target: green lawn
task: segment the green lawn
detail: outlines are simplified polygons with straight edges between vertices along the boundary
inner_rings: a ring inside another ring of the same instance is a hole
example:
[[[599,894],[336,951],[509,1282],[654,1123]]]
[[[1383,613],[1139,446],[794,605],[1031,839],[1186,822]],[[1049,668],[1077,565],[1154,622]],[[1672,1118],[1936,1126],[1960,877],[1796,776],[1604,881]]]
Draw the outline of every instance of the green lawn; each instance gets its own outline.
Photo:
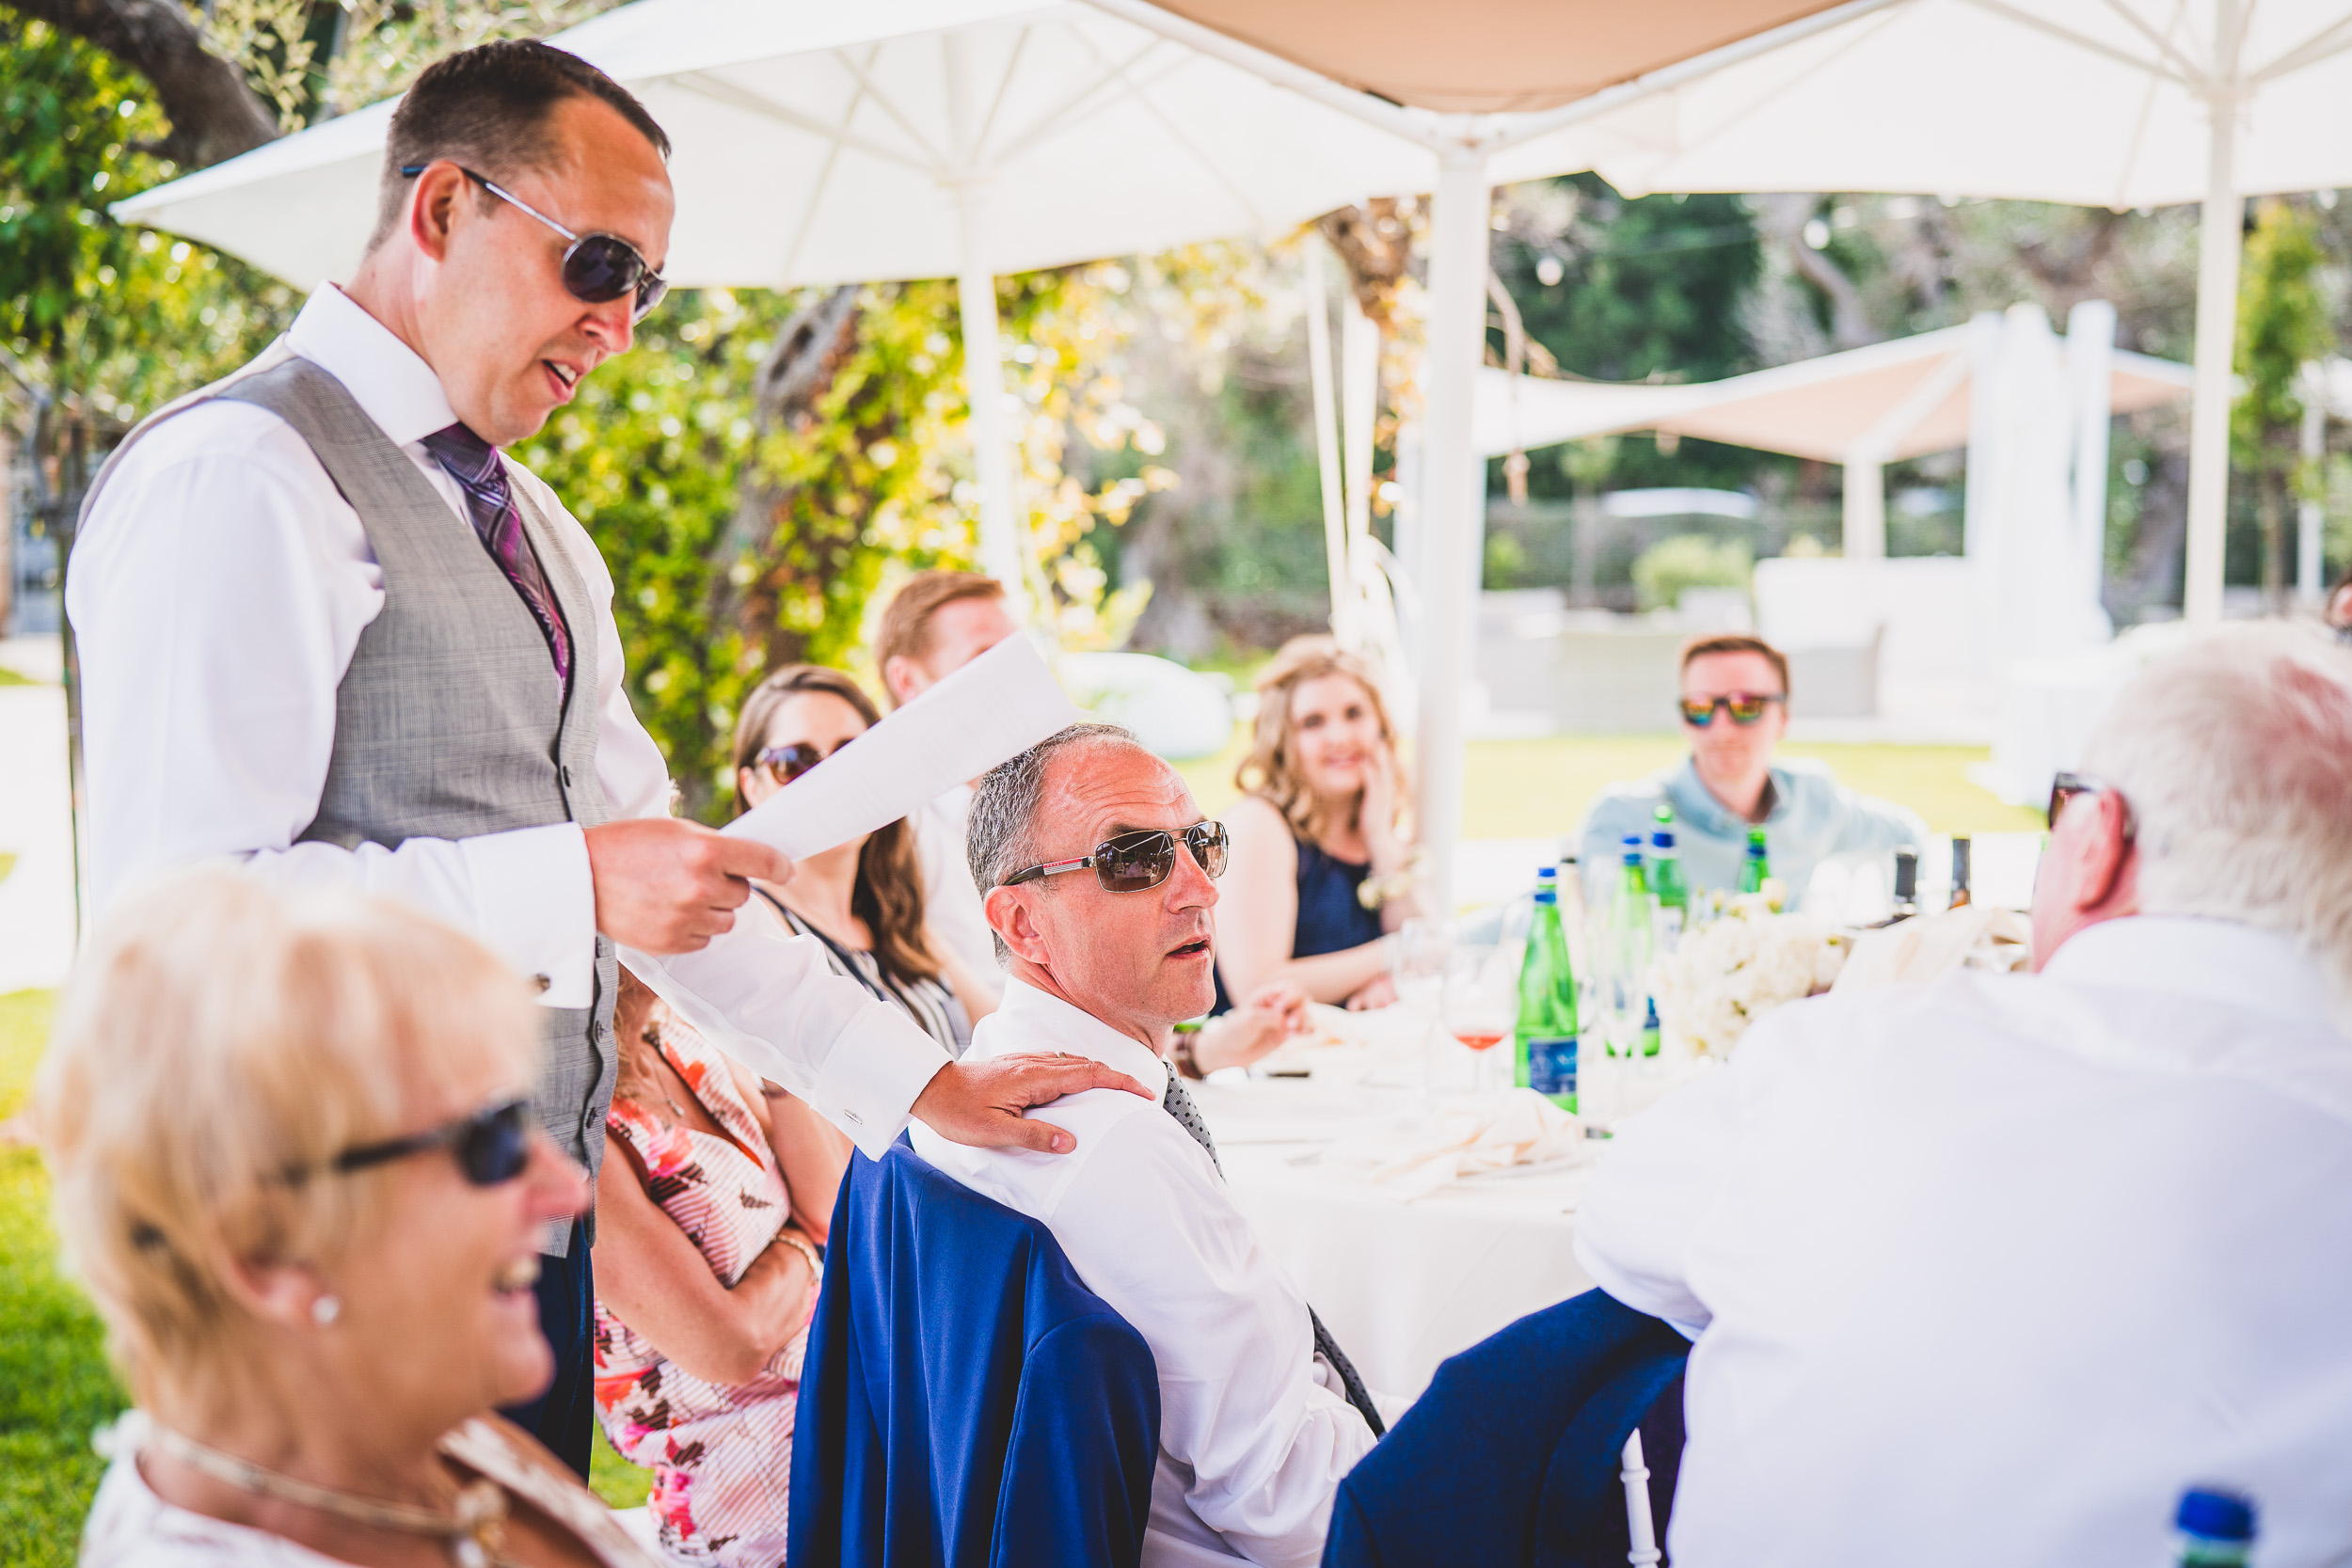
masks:
[[[1472,742],[1469,748],[1463,835],[1471,838],[1539,837],[1572,832],[1590,800],[1607,784],[1645,774],[1677,761],[1685,752],[1679,736],[1661,734]],[[1814,743],[1784,745],[1784,754],[1825,761],[1844,783],[1865,793],[1896,800],[1919,812],[1934,832],[2039,832],[2043,822],[2037,811],[2008,805],[1968,780],[1965,769],[1991,754],[1982,747]],[[1238,731],[1235,744],[1217,756],[1179,765],[1203,809],[1214,814],[1233,800],[1232,773],[1247,747]]]
[[[59,1274],[48,1212],[47,1183],[38,1154],[27,1147],[0,1145],[0,1560],[17,1568],[65,1568],[75,1559],[80,1523],[103,1466],[89,1446],[92,1432],[118,1412],[125,1401],[104,1357],[101,1326],[79,1291]],[[0,998],[0,1122],[19,1111],[47,1034],[54,1000],[47,992],[24,991]]]
[[[0,687],[23,685],[40,684],[10,668],[0,666]]]

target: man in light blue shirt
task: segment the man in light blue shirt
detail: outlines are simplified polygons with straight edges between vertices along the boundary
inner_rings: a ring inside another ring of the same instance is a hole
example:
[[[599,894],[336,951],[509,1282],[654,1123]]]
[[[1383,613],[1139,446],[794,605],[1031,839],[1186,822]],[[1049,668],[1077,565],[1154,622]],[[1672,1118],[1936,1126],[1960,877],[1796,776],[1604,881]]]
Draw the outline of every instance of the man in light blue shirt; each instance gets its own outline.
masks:
[[[1842,852],[1891,856],[1899,847],[1925,845],[1928,830],[1922,818],[1905,807],[1856,794],[1819,763],[1774,760],[1773,751],[1787,729],[1788,665],[1784,655],[1757,637],[1726,634],[1704,636],[1685,645],[1681,657],[1679,717],[1692,752],[1685,760],[1646,778],[1611,785],[1595,800],[1577,836],[1589,892],[1608,886],[1605,879],[1621,862],[1623,837],[1639,833],[1646,847],[1660,802],[1673,806],[1677,842],[1686,879],[1692,888],[1738,890],[1749,828],[1763,826],[1772,873],[1785,884],[1787,908],[1800,904],[1817,864]]]

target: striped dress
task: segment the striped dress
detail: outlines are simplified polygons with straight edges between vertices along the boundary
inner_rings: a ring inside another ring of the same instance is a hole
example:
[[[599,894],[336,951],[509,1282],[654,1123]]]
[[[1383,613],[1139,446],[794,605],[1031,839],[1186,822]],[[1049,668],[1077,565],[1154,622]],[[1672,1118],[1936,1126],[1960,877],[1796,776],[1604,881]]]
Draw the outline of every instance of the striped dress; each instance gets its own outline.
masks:
[[[616,1453],[655,1474],[649,1504],[665,1551],[675,1560],[731,1568],[782,1568],[786,1553],[788,1479],[799,1377],[805,1342],[804,1326],[751,1383],[734,1386],[707,1384],[675,1366],[598,1301],[594,1338],[596,1404]],[[732,1288],[790,1217],[788,1192],[766,1136],[741,1099],[723,1057],[688,1026],[673,1019],[660,1027],[660,1050],[725,1135],[676,1126],[641,1103],[615,1097],[608,1117],[608,1132],[634,1150],[649,1179],[649,1195],[695,1243],[719,1279]]]

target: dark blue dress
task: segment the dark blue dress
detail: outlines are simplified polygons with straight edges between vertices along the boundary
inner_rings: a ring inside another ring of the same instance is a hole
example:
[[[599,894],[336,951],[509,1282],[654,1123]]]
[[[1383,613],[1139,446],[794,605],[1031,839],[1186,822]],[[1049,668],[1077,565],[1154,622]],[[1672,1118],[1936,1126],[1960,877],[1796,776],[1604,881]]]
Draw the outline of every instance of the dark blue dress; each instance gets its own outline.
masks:
[[[1295,838],[1297,854],[1297,912],[1291,957],[1295,958],[1348,950],[1377,940],[1384,933],[1379,911],[1362,906],[1358,892],[1371,869],[1369,863],[1342,861],[1309,841]],[[1223,1014],[1232,1006],[1220,972],[1216,974],[1215,1014]]]

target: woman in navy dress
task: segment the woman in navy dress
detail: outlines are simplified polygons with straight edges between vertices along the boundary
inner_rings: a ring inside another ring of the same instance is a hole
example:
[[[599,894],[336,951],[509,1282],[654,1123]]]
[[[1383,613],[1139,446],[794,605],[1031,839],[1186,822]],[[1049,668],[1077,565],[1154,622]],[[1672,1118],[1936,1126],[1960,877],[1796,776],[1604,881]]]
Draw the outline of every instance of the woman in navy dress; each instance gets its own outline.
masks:
[[[1301,637],[1288,642],[1256,682],[1260,703],[1252,749],[1235,776],[1244,796],[1224,814],[1232,847],[1216,916],[1219,994],[1244,996],[1273,981],[1290,982],[1317,1001],[1363,1008],[1394,1000],[1385,937],[1416,912],[1411,891],[1412,845],[1403,827],[1405,794],[1393,735],[1372,666],[1327,637]]]

